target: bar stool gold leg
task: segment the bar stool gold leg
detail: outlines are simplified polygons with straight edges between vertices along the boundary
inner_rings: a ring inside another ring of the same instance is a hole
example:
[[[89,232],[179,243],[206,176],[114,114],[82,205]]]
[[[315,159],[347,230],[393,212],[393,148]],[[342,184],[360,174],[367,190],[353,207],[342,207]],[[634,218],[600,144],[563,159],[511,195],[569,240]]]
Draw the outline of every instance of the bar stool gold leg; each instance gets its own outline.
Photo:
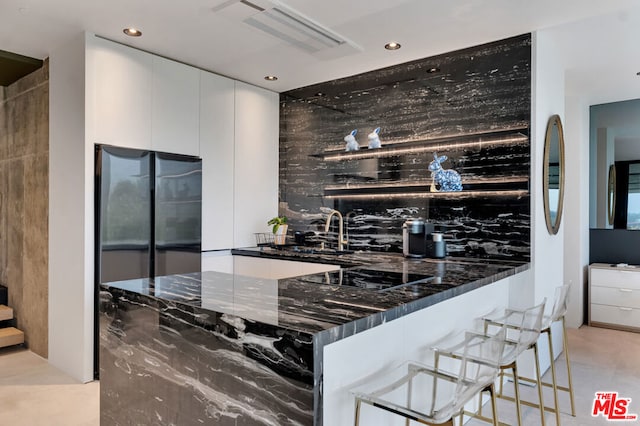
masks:
[[[537,343],[533,344],[535,362],[536,370],[536,376],[538,392],[541,418],[541,426],[545,426],[545,418],[544,401],[543,394],[541,377],[539,361],[538,356],[538,350]]]
[[[566,329],[565,319],[563,315],[562,319],[563,331],[563,344],[565,353],[566,367],[567,365],[568,384],[571,407],[571,414],[574,418],[576,416],[575,409],[574,396],[572,382],[572,377],[570,365],[569,353],[567,336]]]
[[[550,327],[545,331],[548,337],[549,350],[551,363],[552,383],[556,421],[557,426],[560,426],[561,422],[560,417],[560,413],[558,400],[557,383],[556,378],[555,363],[552,340],[551,329]]]
[[[356,398],[355,405],[355,420],[354,424],[355,426],[359,426],[359,421],[361,405],[361,400],[358,398]]]
[[[436,395],[437,383],[438,383],[437,379],[434,379],[433,381],[431,405],[431,411],[432,413],[435,409],[436,399]],[[435,358],[435,367],[434,367],[437,371],[440,367],[439,366],[439,360],[440,356],[439,353],[436,353]],[[407,419],[407,424],[408,426],[409,422]]]
[[[407,408],[411,409],[412,389],[412,380],[409,380],[408,384],[407,385]],[[405,426],[410,426],[410,419],[406,418],[405,422]],[[435,390],[434,393],[435,395]]]
[[[489,386],[489,391],[491,399],[492,412],[493,424],[494,426],[498,426],[499,424],[498,419],[497,408],[497,404],[494,385]]]
[[[517,364],[518,363],[514,362],[511,367],[512,368],[514,385],[514,390],[517,416],[518,426],[522,426],[521,403],[519,387],[519,381],[518,377],[519,377],[517,368]]]

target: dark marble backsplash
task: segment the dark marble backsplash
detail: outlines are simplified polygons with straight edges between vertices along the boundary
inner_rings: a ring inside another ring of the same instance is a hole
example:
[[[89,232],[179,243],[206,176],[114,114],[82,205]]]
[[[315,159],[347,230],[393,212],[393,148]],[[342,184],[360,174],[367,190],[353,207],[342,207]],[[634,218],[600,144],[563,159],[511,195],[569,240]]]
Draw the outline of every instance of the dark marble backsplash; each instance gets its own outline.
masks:
[[[294,90],[281,94],[280,131],[280,213],[289,216],[291,230],[323,230],[328,209],[337,209],[344,215],[348,227],[350,248],[397,252],[402,250],[402,224],[406,219],[420,217],[437,224],[446,235],[449,255],[528,260],[530,255],[530,209],[529,188],[530,168],[531,36],[527,34],[509,39]],[[428,168],[436,151],[449,157],[443,164],[444,169],[454,169],[461,175],[463,191],[458,193],[430,193],[431,175]],[[344,136],[358,128],[357,140],[362,149],[355,154],[344,152]],[[381,150],[367,150],[367,134],[380,126]],[[430,73],[432,67],[440,71]]]

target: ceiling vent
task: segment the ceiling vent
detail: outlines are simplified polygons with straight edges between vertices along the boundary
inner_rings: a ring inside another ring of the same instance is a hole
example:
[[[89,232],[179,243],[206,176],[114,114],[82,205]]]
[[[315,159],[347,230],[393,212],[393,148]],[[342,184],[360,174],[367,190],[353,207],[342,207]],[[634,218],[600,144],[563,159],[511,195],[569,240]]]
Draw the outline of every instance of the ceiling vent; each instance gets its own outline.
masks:
[[[223,3],[212,10],[219,12],[236,19],[240,19],[245,23],[278,39],[316,56],[325,57],[337,57],[363,50],[348,39],[325,27],[287,6],[275,0],[231,0]]]

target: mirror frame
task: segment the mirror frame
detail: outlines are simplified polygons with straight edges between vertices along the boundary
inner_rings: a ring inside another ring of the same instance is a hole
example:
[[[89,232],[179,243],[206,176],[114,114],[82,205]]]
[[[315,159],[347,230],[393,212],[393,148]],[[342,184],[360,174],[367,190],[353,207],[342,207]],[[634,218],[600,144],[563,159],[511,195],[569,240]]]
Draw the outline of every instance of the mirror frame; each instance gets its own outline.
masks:
[[[615,164],[611,164],[609,168],[608,179],[607,207],[608,225],[614,225],[615,212],[616,198],[616,169]]]
[[[543,162],[543,193],[545,220],[549,234],[554,235],[558,232],[561,222],[563,208],[565,173],[564,148],[564,139],[562,123],[559,115],[550,116],[547,126],[545,140]],[[554,129],[554,125],[557,129],[558,133],[559,169],[559,192],[557,212],[555,223],[551,223],[551,215],[549,203],[549,160],[551,144],[551,136]]]

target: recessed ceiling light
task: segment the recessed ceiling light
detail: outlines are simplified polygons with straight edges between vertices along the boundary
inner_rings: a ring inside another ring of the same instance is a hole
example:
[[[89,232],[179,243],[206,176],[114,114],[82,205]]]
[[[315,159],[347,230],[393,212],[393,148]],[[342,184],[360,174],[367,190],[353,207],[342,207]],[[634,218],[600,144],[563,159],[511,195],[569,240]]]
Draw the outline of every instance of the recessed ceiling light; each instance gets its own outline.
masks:
[[[126,28],[122,31],[128,36],[135,37],[140,37],[142,34],[143,33],[139,30],[133,27],[128,27],[130,28]]]
[[[278,77],[273,75],[268,75],[264,77],[265,80],[270,81],[274,81],[278,80]]]
[[[318,92],[314,95],[318,97],[322,97],[326,96],[326,94],[322,92]]]
[[[383,47],[388,50],[396,50],[401,48],[401,46],[399,43],[395,42],[389,42]]]
[[[440,68],[436,67],[432,67],[426,70],[427,73],[436,73],[440,71]]]

